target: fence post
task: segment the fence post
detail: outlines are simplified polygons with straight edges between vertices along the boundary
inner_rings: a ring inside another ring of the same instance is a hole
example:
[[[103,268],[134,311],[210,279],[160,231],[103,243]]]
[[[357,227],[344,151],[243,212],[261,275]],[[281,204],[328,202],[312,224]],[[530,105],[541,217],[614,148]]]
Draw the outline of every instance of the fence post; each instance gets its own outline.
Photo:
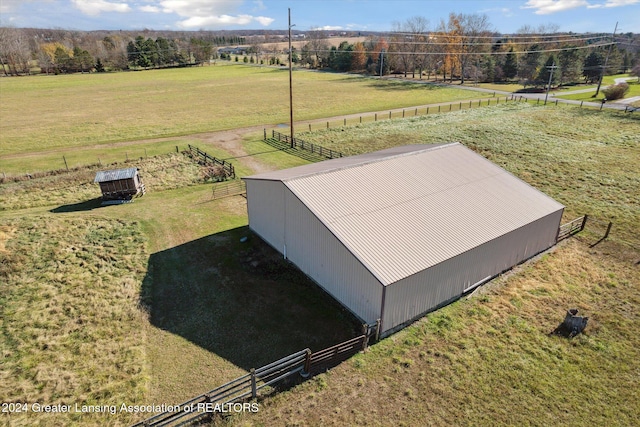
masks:
[[[390,110],[389,115],[389,119],[393,118],[392,117],[392,113]]]
[[[414,116],[417,116],[418,111],[418,107],[417,109],[416,107]]]
[[[438,105],[438,113],[442,112],[441,111],[441,107],[442,106]]]
[[[344,118],[344,126],[346,126],[346,118]]]
[[[63,158],[65,165],[67,172],[69,169],[65,156],[63,154]]]
[[[429,112],[429,107],[427,107],[426,113],[428,116]]]
[[[612,227],[612,222],[610,221],[608,225],[607,229],[603,238],[603,240],[607,238],[608,237]]]
[[[327,121],[327,129],[329,129],[329,121]]]
[[[583,231],[585,227],[587,222],[588,216],[586,213],[583,218],[583,220],[581,226],[580,231]]]
[[[377,113],[375,113],[374,117],[374,121],[377,121]]]
[[[251,373],[251,386],[252,398],[254,398],[254,400],[257,396],[257,388],[256,379],[255,368],[251,368],[250,375]]]
[[[379,341],[380,332],[381,326],[381,319],[377,319],[376,322],[375,342]]]
[[[402,114],[402,118],[405,118],[405,111],[403,108]]]
[[[266,128],[263,128],[264,134],[264,140],[268,139],[267,138]]]
[[[304,378],[308,378],[310,375],[311,359],[312,353],[310,349],[306,349],[306,353],[304,365],[303,369],[301,372],[301,376]]]

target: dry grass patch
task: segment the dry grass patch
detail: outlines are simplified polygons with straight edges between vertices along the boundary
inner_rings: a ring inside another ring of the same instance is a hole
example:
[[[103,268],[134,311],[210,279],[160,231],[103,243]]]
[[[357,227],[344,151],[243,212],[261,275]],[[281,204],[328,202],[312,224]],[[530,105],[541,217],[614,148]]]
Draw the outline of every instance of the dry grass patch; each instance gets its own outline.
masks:
[[[11,210],[59,204],[64,205],[70,205],[98,198],[101,194],[99,186],[93,183],[97,170],[103,170],[135,167],[139,169],[142,180],[149,192],[178,188],[204,182],[205,176],[203,168],[191,159],[183,154],[174,153],[153,157],[136,159],[125,163],[119,163],[101,166],[95,165],[59,174],[15,182],[9,182],[0,185],[0,196],[3,200],[0,206],[0,210]]]
[[[638,354],[640,339],[635,329],[640,319],[636,309],[640,304],[640,274],[621,261],[593,253],[580,242],[572,241],[535,263],[524,267],[522,273],[503,278],[499,285],[478,298],[460,301],[429,315],[408,328],[379,343],[328,373],[264,402],[259,413],[233,419],[233,425],[372,425],[561,425],[633,425],[640,415],[637,403],[640,393],[635,385],[640,365]],[[550,334],[562,320],[567,308],[577,308],[591,319],[584,334],[570,340]]]
[[[145,242],[138,223],[92,217],[79,221],[68,217],[32,216],[27,218],[4,220],[3,229],[16,230],[0,256],[1,364],[0,401],[71,405],[103,405],[140,404],[144,402],[148,379],[145,351],[146,312],[139,305],[140,283],[145,271]],[[132,419],[125,413],[117,416],[94,414],[27,414],[10,414],[10,425],[113,425],[115,421],[124,425]]]

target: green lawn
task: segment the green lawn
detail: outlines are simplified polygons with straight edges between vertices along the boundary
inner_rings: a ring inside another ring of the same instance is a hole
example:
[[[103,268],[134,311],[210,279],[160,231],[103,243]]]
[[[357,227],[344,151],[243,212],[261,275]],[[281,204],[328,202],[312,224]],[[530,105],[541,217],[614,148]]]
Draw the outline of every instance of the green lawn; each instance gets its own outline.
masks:
[[[289,112],[288,72],[282,69],[236,65],[217,65],[204,67],[119,73],[40,76],[0,79],[2,98],[0,105],[0,162],[7,154],[53,150],[68,147],[85,147],[89,145],[182,135],[241,127],[288,122]],[[293,81],[295,120],[311,119],[337,115],[477,97],[473,92],[454,89],[330,73],[295,71]]]
[[[61,168],[62,155],[74,164],[130,156],[147,177],[151,191],[131,204],[101,208],[85,203],[98,195],[89,170],[0,185],[0,349],[4,358],[0,370],[0,401],[176,404],[296,350],[328,346],[355,334],[351,318],[247,229],[246,202],[241,196],[212,200],[212,184],[199,184],[201,170],[170,151],[189,142],[233,162],[239,175],[305,164],[304,160],[278,151],[261,141],[261,130],[238,142],[185,133],[287,120],[287,75],[278,69],[230,66],[101,75],[45,76],[0,80],[3,97],[0,166],[23,172],[37,159],[42,167]],[[260,412],[226,420],[230,425],[554,425],[630,425],[639,418],[637,374],[640,369],[638,238],[640,203],[635,195],[640,187],[638,134],[640,115],[521,103],[502,103],[496,106],[344,126],[297,134],[301,138],[350,155],[403,144],[460,141],[566,205],[567,219],[586,213],[594,215],[585,234],[500,280],[480,297],[458,302],[430,315],[338,367],[287,392],[260,402]],[[478,94],[324,73],[301,72],[295,74],[298,94],[316,94],[299,107],[298,119],[380,110],[457,99]],[[80,416],[29,414],[8,418],[9,425],[125,425],[145,416]],[[565,309],[576,307],[591,318],[584,335],[571,340],[548,335],[564,317]],[[184,135],[163,141],[140,141],[112,147],[108,141],[129,141],[169,134]],[[29,120],[21,116],[39,99],[46,114]],[[610,219],[614,224],[609,240],[589,249]],[[72,103],[100,92],[102,102],[89,102],[88,112]],[[157,102],[142,109],[130,101],[145,94]],[[206,89],[219,94],[218,106],[201,95]],[[83,131],[60,123],[86,123],[94,115]],[[112,133],[103,133],[110,112]],[[8,110],[5,92],[15,108]]]
[[[300,135],[303,139],[354,154],[402,144],[460,141],[565,204],[568,218],[587,213],[593,216],[585,232],[553,251],[480,289],[476,298],[463,299],[429,315],[332,370],[262,403],[260,413],[237,416],[228,424],[242,426],[371,425],[375,426],[456,425],[635,425],[640,413],[637,373],[640,368],[640,336],[637,332],[640,302],[639,242],[636,231],[640,224],[640,201],[633,195],[640,184],[637,162],[640,157],[637,135],[640,117],[623,113],[590,111],[572,107],[544,107],[521,103],[321,131]],[[576,308],[590,319],[584,334],[570,340],[550,334],[561,323],[568,308]],[[610,238],[594,248],[589,247],[603,235],[608,219],[615,223]]]

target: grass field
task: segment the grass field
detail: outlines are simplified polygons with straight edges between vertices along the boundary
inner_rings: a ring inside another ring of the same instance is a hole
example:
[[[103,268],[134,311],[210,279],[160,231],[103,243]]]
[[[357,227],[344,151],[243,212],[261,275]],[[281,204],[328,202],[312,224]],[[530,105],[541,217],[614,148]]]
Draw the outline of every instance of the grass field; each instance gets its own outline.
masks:
[[[131,204],[94,209],[85,202],[98,196],[97,187],[86,185],[91,173],[0,184],[3,209],[0,213],[0,348],[4,358],[0,370],[0,401],[81,404],[141,403],[176,404],[241,375],[247,370],[303,348],[323,348],[357,334],[353,319],[248,230],[245,201],[241,196],[212,200],[211,184],[198,184],[199,169],[164,151],[186,141],[233,162],[241,175],[306,163],[261,142],[262,132],[250,133],[238,144],[206,135],[184,135],[165,141],[136,142],[114,148],[94,133],[91,141],[76,139],[72,147],[49,126],[46,132],[61,144],[44,154],[43,165],[57,163],[61,152],[91,162],[98,152],[121,157],[123,150],[149,150],[149,158],[135,161],[154,189]],[[430,315],[338,367],[291,390],[260,402],[260,413],[221,421],[233,425],[561,425],[631,425],[639,418],[637,374],[640,370],[638,238],[640,203],[637,197],[640,119],[637,115],[563,107],[509,104],[400,120],[390,120],[300,134],[301,138],[350,155],[408,143],[460,141],[566,205],[568,219],[587,212],[595,216],[586,233],[487,287],[476,298],[462,300]],[[11,414],[8,425],[125,425],[144,416]],[[380,109],[406,106],[401,99],[416,105],[412,88],[356,78],[366,101],[384,93],[388,103],[375,104]],[[571,340],[548,335],[563,320],[566,309],[576,307],[591,320],[584,334]],[[0,160],[11,159],[16,170],[28,168],[36,149],[2,133],[2,140],[18,144]],[[195,76],[175,74],[176,82],[239,69],[246,79],[263,82],[265,69],[230,66],[218,71],[196,69]],[[329,92],[352,85],[351,77],[322,75]],[[609,240],[589,249],[609,219],[615,224]],[[13,110],[3,112],[13,123],[26,107],[17,100]],[[113,132],[126,136],[131,123],[114,119]],[[353,102],[349,111],[369,110],[370,104]],[[322,111],[335,117],[338,108],[324,105]],[[44,97],[44,87],[24,99]],[[242,123],[244,117],[234,117],[229,123]]]
[[[526,264],[479,291],[477,297],[459,301],[428,316],[327,373],[266,401],[259,414],[240,416],[227,421],[232,425],[252,426],[273,425],[376,425],[606,425],[633,426],[640,416],[640,393],[635,385],[640,367],[640,340],[637,333],[640,281],[637,229],[640,224],[640,200],[633,196],[640,182],[637,164],[640,159],[639,118],[614,112],[604,114],[572,108],[543,108],[520,103],[502,106],[318,132],[299,136],[306,140],[354,154],[402,144],[459,140],[565,204],[569,218],[586,212],[615,223],[611,239],[589,249],[605,229],[595,221],[582,236],[560,246],[534,263]],[[561,323],[567,308],[577,308],[591,319],[585,333],[571,340],[549,334]]]
[[[63,148],[180,135],[249,126],[287,122],[289,115],[288,72],[282,69],[236,65],[218,65],[205,67],[107,74],[26,77],[17,79],[0,79],[1,98],[0,111],[0,162],[7,154],[45,151]],[[296,70],[293,84],[296,119],[301,120],[358,112],[389,108],[471,98],[475,96],[472,92],[440,87],[384,81],[340,74]]]

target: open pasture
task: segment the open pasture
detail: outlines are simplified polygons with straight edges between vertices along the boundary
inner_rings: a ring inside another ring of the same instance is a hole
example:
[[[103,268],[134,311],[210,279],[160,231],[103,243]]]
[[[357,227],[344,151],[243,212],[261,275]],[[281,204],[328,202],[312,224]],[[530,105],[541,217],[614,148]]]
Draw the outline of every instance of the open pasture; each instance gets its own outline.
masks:
[[[637,229],[640,225],[638,198],[638,115],[511,103],[505,105],[365,124],[298,135],[302,138],[350,155],[408,143],[460,141],[566,205],[569,219],[585,212],[615,223],[610,239],[590,249],[597,237],[587,234],[563,244],[537,262],[499,279],[481,297],[457,302],[430,315],[329,372],[261,403],[260,412],[226,420],[236,425],[424,425],[631,424],[640,417],[636,381],[640,365],[638,324],[639,288]],[[85,210],[86,194],[71,192],[59,199],[0,211],[1,349],[6,362],[1,367],[0,400],[103,404],[114,402],[176,404],[234,378],[252,368],[305,347],[322,348],[353,335],[352,320],[248,230],[245,203],[241,196],[212,201],[211,185],[166,185],[159,179],[157,188],[132,204]],[[262,133],[251,135],[235,145],[202,135],[186,136],[176,124],[175,135],[163,149],[178,141],[193,141],[204,150],[232,160],[242,175],[305,163],[260,141]],[[425,88],[355,78],[363,93],[361,100],[353,99],[344,108],[354,113],[437,101],[419,98]],[[56,416],[31,415],[11,418],[11,425],[124,425],[145,416],[108,415]],[[571,340],[548,335],[563,318],[567,308],[577,308],[591,320],[584,334]],[[77,147],[89,160],[96,155],[93,146],[111,141],[98,135],[71,143],[48,126],[49,139],[59,142],[46,156]],[[187,70],[199,75],[239,72],[260,80],[281,70],[229,66]],[[1,166],[10,155],[22,171],[32,158],[19,154],[39,150],[11,137],[16,149],[8,154],[3,131]],[[335,94],[354,84],[353,77],[299,72],[321,79]],[[243,106],[231,111],[248,111],[260,96],[235,97]],[[337,115],[342,104],[321,107],[316,117]],[[281,121],[286,121],[286,75],[279,74],[285,95]],[[126,102],[115,106],[114,115],[129,108]],[[127,122],[123,118],[120,141],[125,141]],[[229,123],[242,123],[246,116],[229,117]],[[175,98],[176,106],[201,114]],[[139,142],[140,149],[166,142]],[[388,103],[367,104],[383,95]],[[20,198],[30,199],[30,191],[22,190]],[[78,203],[77,209],[54,209]],[[131,73],[135,79],[153,73]],[[63,76],[82,80],[90,76]],[[136,138],[150,137],[142,130]]]
[[[628,114],[582,110],[570,107],[541,107],[524,104],[508,104],[495,107],[321,131],[299,135],[304,140],[353,154],[409,143],[431,143],[458,140],[565,204],[568,219],[586,213],[596,216],[583,234],[563,243],[534,262],[522,265],[477,291],[474,298],[460,300],[429,315],[323,375],[268,400],[258,414],[236,416],[229,424],[246,426],[285,425],[443,425],[634,425],[640,416],[639,393],[635,385],[640,367],[640,340],[637,332],[640,284],[640,242],[636,236],[640,221],[640,201],[635,196],[640,180],[637,164],[640,159],[639,118]],[[591,317],[584,333],[570,340],[553,334],[569,308],[579,308],[579,314]],[[610,238],[590,248],[604,233],[600,220],[614,222]]]
[[[266,124],[271,125],[289,121],[288,70],[270,67],[219,64],[205,67],[105,74],[84,74],[52,76],[37,76],[0,80],[1,103],[0,110],[0,165],[7,154],[30,153],[99,144],[183,135]],[[476,96],[473,92],[411,83],[382,81],[372,78],[320,72],[296,71],[293,80],[295,119],[301,120],[411,105],[420,105],[448,100],[469,99]]]

